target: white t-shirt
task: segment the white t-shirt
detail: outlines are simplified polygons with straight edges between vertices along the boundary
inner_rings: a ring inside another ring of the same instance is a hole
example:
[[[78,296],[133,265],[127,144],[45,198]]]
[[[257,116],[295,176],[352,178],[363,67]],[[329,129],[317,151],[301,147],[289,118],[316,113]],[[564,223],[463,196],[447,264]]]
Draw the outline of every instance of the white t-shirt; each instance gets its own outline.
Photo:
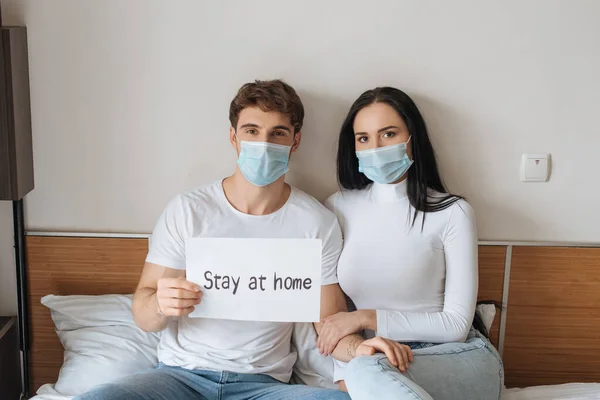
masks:
[[[322,286],[337,283],[336,266],[342,245],[341,232],[335,216],[312,197],[293,187],[290,196],[285,205],[274,213],[258,216],[245,214],[235,209],[225,197],[221,180],[178,196],[172,200],[159,219],[152,236],[150,248],[146,261],[170,268],[185,269],[185,243],[188,238],[197,237],[258,238],[316,238],[322,240]],[[177,366],[189,369],[201,369],[256,374],[267,374],[278,380],[285,382],[289,381],[297,354],[291,350],[292,323],[238,321],[183,317],[172,319],[162,335],[158,350],[158,360],[166,365]]]
[[[344,238],[344,246],[338,265],[338,277],[341,288],[352,300],[358,309],[375,309],[377,316],[377,335],[398,341],[411,341],[441,343],[446,342],[462,342],[466,339],[472,324],[476,303],[478,287],[478,256],[476,224],[473,210],[467,202],[460,200],[444,210],[427,213],[422,231],[422,212],[411,226],[414,210],[409,204],[406,181],[393,185],[373,184],[365,190],[338,192],[329,198],[325,204],[338,216]]]

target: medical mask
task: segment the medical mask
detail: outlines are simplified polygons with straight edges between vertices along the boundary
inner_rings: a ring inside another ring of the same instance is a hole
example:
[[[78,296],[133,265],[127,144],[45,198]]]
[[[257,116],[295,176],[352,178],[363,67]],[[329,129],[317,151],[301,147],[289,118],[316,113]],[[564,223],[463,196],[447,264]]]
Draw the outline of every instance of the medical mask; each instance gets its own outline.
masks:
[[[241,141],[241,150],[237,162],[240,170],[244,177],[252,184],[259,187],[271,184],[285,174],[288,170],[289,159],[291,146],[282,145],[265,142],[255,142]]]
[[[380,184],[387,184],[395,182],[402,177],[413,163],[408,157],[406,149],[408,142],[394,145],[366,150],[360,151],[356,151],[356,155],[359,161],[359,170],[371,180]]]

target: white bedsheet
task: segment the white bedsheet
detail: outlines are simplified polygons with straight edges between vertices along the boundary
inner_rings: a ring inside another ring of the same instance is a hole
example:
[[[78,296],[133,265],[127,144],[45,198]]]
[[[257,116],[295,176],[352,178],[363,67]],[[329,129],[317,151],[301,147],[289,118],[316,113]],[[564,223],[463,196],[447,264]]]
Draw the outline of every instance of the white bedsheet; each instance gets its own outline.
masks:
[[[502,400],[600,400],[600,383],[574,383],[572,384],[530,387],[523,389],[509,389],[504,392],[502,396]],[[38,395],[30,400],[68,400],[73,397],[60,395],[54,390],[54,386],[50,384],[45,384],[38,391]]]
[[[54,384],[46,384],[38,388],[37,395],[31,398],[31,400],[35,399],[36,400],[68,400],[74,398],[70,396],[65,396],[58,393],[54,388]]]
[[[522,389],[508,389],[503,393],[502,400],[600,400],[600,383],[573,383],[569,384],[560,385],[538,386]]]

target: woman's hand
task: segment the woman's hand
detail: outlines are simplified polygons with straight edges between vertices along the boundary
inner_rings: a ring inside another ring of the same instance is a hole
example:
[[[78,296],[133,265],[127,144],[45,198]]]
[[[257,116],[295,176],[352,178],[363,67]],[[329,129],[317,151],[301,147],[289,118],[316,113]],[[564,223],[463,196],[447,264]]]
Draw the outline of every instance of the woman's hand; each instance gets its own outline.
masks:
[[[320,353],[326,356],[331,354],[341,339],[349,335],[360,331],[363,329],[361,319],[359,312],[340,312],[324,319],[322,327],[320,331],[317,344]]]
[[[398,368],[401,372],[405,372],[407,370],[409,363],[414,361],[414,356],[410,347],[391,340],[380,337],[376,337],[363,341],[357,348],[355,354],[356,357],[363,356],[371,356],[378,352],[384,353],[392,365]]]

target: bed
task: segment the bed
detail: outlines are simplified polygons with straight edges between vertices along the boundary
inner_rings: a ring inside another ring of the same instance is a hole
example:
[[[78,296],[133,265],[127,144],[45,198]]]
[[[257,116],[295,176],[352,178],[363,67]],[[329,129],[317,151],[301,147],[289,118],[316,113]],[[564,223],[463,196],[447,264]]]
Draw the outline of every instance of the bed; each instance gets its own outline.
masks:
[[[496,301],[503,304],[504,310],[498,313],[490,332],[492,341],[503,355],[507,389],[503,395],[503,400],[548,399],[600,399],[600,373],[600,312],[597,307],[600,303],[600,248],[482,242],[479,248],[480,264],[480,299]],[[131,294],[135,289],[147,251],[148,235],[29,234],[26,239],[30,336],[30,393],[38,393],[34,400],[56,400],[70,398],[60,394],[51,383],[56,382],[64,358],[64,351],[48,308],[40,302],[43,297],[50,294],[65,296],[82,295]]]

